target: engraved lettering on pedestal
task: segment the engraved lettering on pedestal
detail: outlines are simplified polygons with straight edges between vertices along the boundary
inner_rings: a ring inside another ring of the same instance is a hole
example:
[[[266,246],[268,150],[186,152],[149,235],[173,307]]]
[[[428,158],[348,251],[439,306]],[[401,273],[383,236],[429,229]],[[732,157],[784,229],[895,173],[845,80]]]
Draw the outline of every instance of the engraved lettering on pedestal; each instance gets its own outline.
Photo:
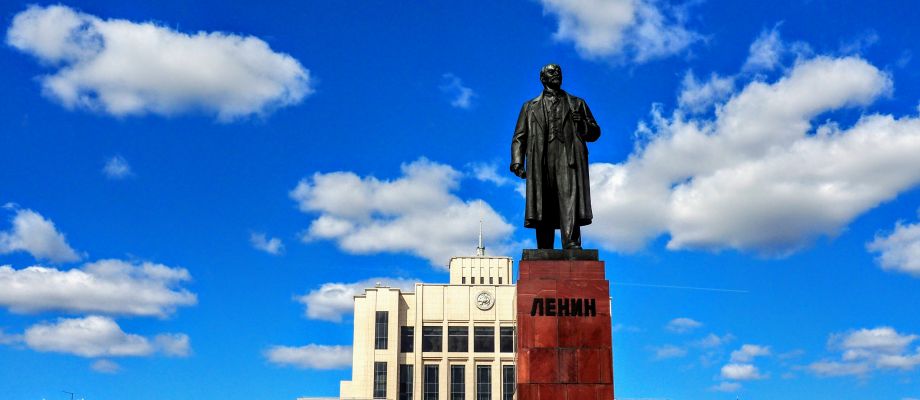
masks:
[[[532,307],[530,315],[532,316],[536,316],[538,315],[542,316],[544,313],[543,299],[541,298],[535,298]]]
[[[530,316],[555,316],[559,317],[570,316],[575,316],[596,317],[596,299],[542,298],[534,298],[531,309]]]

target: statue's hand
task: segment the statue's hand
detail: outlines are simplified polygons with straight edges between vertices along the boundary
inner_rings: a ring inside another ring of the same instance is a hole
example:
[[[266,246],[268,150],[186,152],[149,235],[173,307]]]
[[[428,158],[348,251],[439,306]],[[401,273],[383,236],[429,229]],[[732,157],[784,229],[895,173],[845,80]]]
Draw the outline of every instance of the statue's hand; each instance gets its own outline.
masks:
[[[522,164],[518,163],[513,163],[515,164],[511,164],[510,169],[512,173],[521,178],[526,178],[526,173]]]

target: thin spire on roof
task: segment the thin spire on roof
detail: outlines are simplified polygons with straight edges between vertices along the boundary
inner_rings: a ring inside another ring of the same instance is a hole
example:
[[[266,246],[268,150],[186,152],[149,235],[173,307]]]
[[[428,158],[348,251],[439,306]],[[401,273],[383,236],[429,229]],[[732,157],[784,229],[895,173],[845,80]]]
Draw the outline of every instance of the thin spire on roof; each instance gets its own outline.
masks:
[[[477,251],[476,255],[482,257],[480,256],[485,256],[485,248],[483,244],[482,223],[482,219],[480,219],[479,224],[479,244],[477,248]]]

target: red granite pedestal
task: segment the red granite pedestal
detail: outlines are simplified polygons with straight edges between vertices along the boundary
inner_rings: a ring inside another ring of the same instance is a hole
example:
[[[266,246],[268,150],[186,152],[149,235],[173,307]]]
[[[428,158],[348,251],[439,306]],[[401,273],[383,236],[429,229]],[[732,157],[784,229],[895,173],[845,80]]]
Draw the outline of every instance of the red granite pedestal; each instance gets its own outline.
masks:
[[[517,314],[518,334],[517,357],[517,400],[614,400],[613,378],[611,315],[609,283],[605,278],[604,261],[598,261],[596,251],[584,251],[540,250],[536,251],[526,250],[519,266],[519,279],[517,283]]]

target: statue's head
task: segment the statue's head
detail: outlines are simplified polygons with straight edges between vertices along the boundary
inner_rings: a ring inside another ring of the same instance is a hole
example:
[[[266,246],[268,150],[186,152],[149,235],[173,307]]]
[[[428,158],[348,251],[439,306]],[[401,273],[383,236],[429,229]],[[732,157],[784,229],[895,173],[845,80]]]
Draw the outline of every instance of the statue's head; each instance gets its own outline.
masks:
[[[540,75],[540,79],[542,84],[547,87],[556,90],[561,87],[562,79],[562,71],[561,67],[557,64],[550,63],[541,68]]]

